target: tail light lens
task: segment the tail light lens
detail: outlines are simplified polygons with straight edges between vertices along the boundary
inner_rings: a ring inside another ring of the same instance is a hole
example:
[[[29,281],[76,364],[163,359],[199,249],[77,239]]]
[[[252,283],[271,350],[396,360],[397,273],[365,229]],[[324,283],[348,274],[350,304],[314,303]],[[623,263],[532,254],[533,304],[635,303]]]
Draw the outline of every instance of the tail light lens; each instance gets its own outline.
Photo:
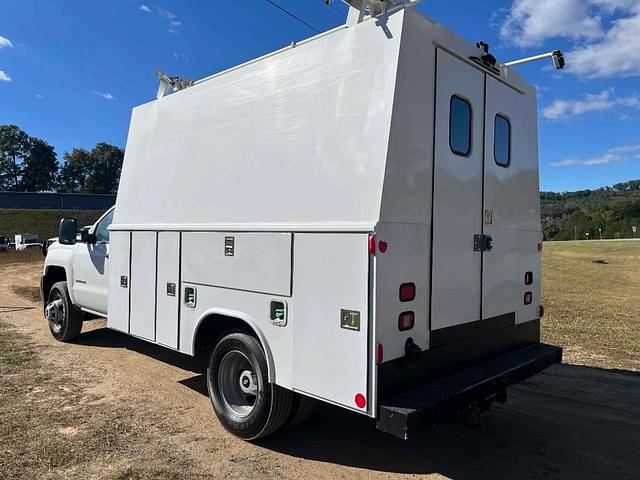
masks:
[[[524,304],[526,305],[530,305],[532,302],[532,292],[526,292],[524,295]]]
[[[369,252],[372,256],[376,254],[376,242],[377,242],[375,234],[370,234],[368,240],[368,248]]]
[[[380,343],[376,343],[376,352],[375,350],[376,358],[376,364],[378,364],[378,365],[382,363],[384,359],[384,349],[382,344]]]
[[[400,331],[404,331],[409,330],[413,328],[415,324],[415,315],[413,311],[408,311],[400,314],[398,320],[398,327]]]
[[[403,283],[399,289],[399,297],[401,302],[406,302],[414,300],[416,291],[414,283]]]
[[[380,240],[378,244],[378,248],[381,254],[386,252],[388,247],[388,243],[385,241]]]
[[[358,408],[363,409],[366,407],[366,397],[361,393],[357,393],[359,394],[356,394],[354,399],[355,403]]]
[[[544,315],[544,307],[545,306],[541,305],[539,307],[539,318],[542,318]]]
[[[538,242],[538,245],[537,246],[538,252],[542,252],[543,250],[543,242]]]

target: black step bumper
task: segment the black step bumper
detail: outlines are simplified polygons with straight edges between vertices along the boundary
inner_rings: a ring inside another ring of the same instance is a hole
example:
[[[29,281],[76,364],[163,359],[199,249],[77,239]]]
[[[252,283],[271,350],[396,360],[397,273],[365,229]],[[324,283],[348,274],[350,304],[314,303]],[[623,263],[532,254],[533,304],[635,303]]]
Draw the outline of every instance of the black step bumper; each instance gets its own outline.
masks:
[[[443,416],[463,409],[473,401],[489,399],[505,391],[507,387],[517,383],[541,371],[562,359],[562,348],[541,343],[537,343],[498,357],[403,394],[380,401],[377,428],[406,440],[412,433],[423,427],[434,423]]]

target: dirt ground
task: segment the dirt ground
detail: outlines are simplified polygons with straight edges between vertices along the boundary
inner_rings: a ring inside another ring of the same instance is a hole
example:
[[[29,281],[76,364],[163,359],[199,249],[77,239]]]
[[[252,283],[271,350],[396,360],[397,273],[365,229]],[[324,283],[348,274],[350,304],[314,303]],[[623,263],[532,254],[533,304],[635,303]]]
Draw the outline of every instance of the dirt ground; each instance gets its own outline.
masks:
[[[451,478],[455,479],[640,478],[640,373],[568,364],[557,365],[510,390],[508,403],[493,408],[474,429],[456,421],[439,425],[406,442],[376,431],[373,421],[330,406],[322,406],[310,421],[299,428],[255,444],[243,442],[227,434],[217,422],[207,397],[204,378],[190,358],[106,329],[102,321],[87,322],[78,341],[67,345],[53,341],[34,296],[40,271],[40,264],[0,264],[0,479],[65,478],[160,479],[245,478],[326,479],[359,478]]]

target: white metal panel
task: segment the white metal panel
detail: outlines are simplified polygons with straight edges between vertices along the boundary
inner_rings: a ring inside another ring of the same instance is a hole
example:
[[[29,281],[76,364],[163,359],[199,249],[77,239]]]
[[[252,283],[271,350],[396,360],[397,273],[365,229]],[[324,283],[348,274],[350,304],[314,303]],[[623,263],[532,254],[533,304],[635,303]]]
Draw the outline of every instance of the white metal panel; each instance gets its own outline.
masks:
[[[484,191],[484,233],[492,237],[493,248],[483,253],[483,318],[489,318],[519,310],[523,303],[525,272],[539,269],[539,256],[537,250],[538,237],[533,243],[528,239],[524,241],[520,230],[540,231],[538,180],[536,107],[536,93],[521,94],[488,76],[486,98],[485,184]],[[494,158],[495,120],[497,113],[507,118],[511,127],[511,164],[507,167],[498,166]],[[523,265],[522,258],[529,259],[530,263]]]
[[[400,11],[390,16],[383,26],[378,21],[368,21],[355,27],[341,30],[199,83],[192,87],[136,108],[133,116],[118,196],[115,224],[303,223],[366,223],[373,225],[378,220],[404,11]]]
[[[484,74],[442,50],[438,48],[437,61],[434,190],[433,203],[433,240],[431,329],[435,330],[478,320],[480,316],[481,254],[474,251],[474,235],[482,232],[482,185],[484,94]],[[471,152],[467,157],[454,154],[449,143],[450,103],[452,95],[457,95],[468,100],[472,108],[472,127]]]
[[[185,282],[203,284],[220,287],[289,296],[291,291],[291,233],[186,232],[182,238],[182,277]],[[230,238],[233,242],[233,255],[227,255],[225,251],[225,242]]]
[[[270,320],[270,301],[290,302],[288,298],[250,292],[198,285],[181,282],[180,334],[180,351],[187,354],[194,355],[193,349],[196,332],[200,321],[207,321],[215,315],[222,315],[240,319],[248,323],[250,327],[255,330],[262,343],[268,357],[270,370],[269,375],[270,380],[283,387],[291,389],[291,355],[293,330],[290,323],[285,327],[273,325]],[[185,305],[184,298],[184,291],[187,285],[196,289],[196,305],[194,309]]]
[[[129,307],[130,255],[130,232],[110,232],[110,249],[108,287],[108,310],[107,325],[109,328],[129,333]]]
[[[516,324],[518,324],[539,318],[539,307],[541,304],[541,254],[538,250],[538,243],[542,241],[542,234],[538,231],[529,231],[519,230],[518,237],[519,260],[518,271],[522,273],[520,287],[518,294],[518,304],[515,309],[516,313]],[[531,271],[533,275],[533,283],[530,285],[524,285],[524,272]],[[525,292],[532,292],[532,301],[530,305],[525,305],[523,300]]]
[[[384,362],[404,356],[406,340],[411,337],[417,345],[424,349],[428,348],[429,344],[428,318],[429,312],[429,262],[430,230],[429,225],[411,224],[381,223],[376,230],[377,240],[387,242],[387,251],[383,253],[378,251],[375,257],[376,310],[375,315],[375,340],[384,346]],[[406,311],[413,311],[415,315],[415,325],[413,329],[399,332],[398,325],[399,314]],[[399,290],[402,283],[414,283],[416,288],[415,300],[407,302],[400,302]]]
[[[357,411],[365,412],[370,405],[361,410],[354,404],[355,394],[362,393],[368,398],[367,388],[369,321],[368,303],[369,277],[369,258],[366,234],[295,234],[294,291],[293,301],[289,312],[293,331],[293,388]],[[359,312],[360,321],[359,330],[341,328],[341,309]]]
[[[178,345],[179,295],[180,253],[180,232],[159,232],[158,237],[157,289],[156,328],[156,339],[157,343],[176,349]]]
[[[130,287],[131,291],[130,320],[130,334],[149,340],[155,341],[156,273],[157,232],[132,232]]]

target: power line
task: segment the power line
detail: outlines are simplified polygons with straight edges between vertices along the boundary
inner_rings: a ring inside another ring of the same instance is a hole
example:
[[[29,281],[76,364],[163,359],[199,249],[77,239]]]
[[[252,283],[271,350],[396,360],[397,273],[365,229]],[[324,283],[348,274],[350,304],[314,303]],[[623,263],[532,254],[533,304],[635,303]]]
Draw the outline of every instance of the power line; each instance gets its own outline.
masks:
[[[312,30],[317,33],[321,33],[320,31],[291,12],[282,7],[276,3],[272,0],[265,0],[265,1],[283,12],[306,26]]]

